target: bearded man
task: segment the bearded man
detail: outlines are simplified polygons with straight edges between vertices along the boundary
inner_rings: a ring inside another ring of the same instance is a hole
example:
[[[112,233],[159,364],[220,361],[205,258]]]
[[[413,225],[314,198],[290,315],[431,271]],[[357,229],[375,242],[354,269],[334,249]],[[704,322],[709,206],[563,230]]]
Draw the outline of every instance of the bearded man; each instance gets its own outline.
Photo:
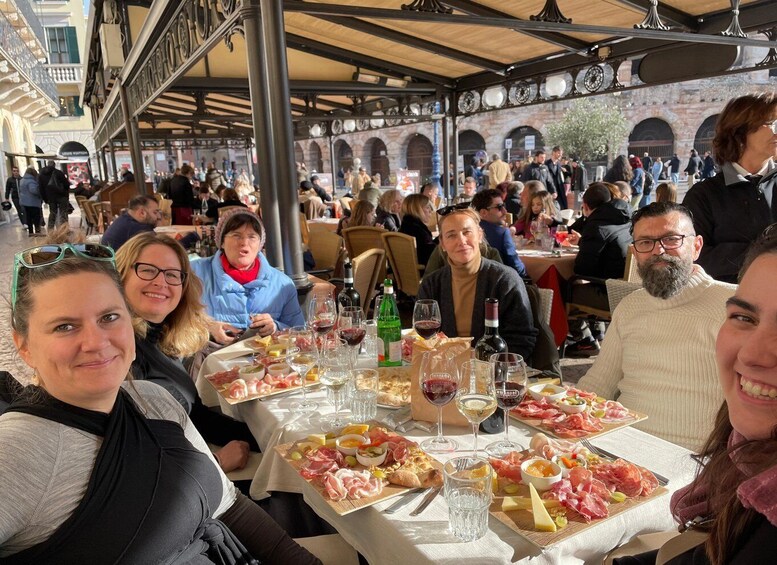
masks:
[[[718,331],[725,318],[725,303],[734,293],[736,286],[714,280],[695,264],[703,245],[702,237],[695,234],[691,212],[682,205],[667,202],[650,204],[632,216],[632,232],[638,269],[645,287],[626,297],[615,310],[599,355],[593,366],[579,382],[579,387],[619,401],[628,408],[648,415],[649,419],[636,425],[639,429],[692,450],[699,450],[711,430],[723,398],[718,381],[715,357],[715,343]]]

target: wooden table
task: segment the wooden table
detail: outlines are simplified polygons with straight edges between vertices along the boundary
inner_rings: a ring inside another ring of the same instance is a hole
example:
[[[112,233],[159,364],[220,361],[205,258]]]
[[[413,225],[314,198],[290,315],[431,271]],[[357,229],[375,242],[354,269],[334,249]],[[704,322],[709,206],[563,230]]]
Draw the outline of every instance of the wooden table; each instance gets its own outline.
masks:
[[[308,228],[310,232],[314,231],[318,229],[325,229],[332,232],[336,231],[340,219],[334,218],[322,218],[318,219],[307,220]]]
[[[519,250],[518,255],[525,266],[529,275],[533,281],[538,281],[550,266],[554,266],[563,279],[568,280],[574,273],[574,265],[577,253],[564,252],[559,256],[554,256],[550,253],[544,252],[537,250]]]

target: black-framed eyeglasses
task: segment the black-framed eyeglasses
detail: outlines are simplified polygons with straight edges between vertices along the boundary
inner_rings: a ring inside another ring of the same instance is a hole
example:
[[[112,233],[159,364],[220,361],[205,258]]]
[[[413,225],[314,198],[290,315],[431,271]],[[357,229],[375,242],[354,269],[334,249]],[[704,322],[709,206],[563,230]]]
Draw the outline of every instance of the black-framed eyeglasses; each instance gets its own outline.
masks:
[[[687,237],[694,237],[691,235],[669,235],[659,238],[644,238],[635,240],[633,244],[636,251],[640,253],[648,253],[654,250],[656,243],[660,243],[662,248],[665,250],[672,250],[680,248],[684,243],[684,239]]]
[[[470,207],[470,202],[459,202],[461,203],[446,206],[438,209],[437,211],[438,215],[443,216],[447,215],[456,210],[462,210],[466,209]]]
[[[488,207],[485,209],[489,210],[492,209],[497,209],[501,211],[505,209],[505,205],[504,203],[500,203]]]
[[[157,278],[158,274],[162,272],[166,283],[172,286],[178,286],[182,285],[186,278],[187,274],[178,269],[161,269],[151,264],[138,262],[133,265],[133,268],[139,279],[146,281],[151,281]]]

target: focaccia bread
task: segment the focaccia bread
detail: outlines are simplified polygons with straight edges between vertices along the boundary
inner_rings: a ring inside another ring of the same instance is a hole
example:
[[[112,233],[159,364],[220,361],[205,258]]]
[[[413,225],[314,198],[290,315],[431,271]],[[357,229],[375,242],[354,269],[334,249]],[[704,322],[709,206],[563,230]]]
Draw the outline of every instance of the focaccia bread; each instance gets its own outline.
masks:
[[[406,405],[410,403],[410,388],[411,388],[409,367],[396,367],[392,368],[379,368],[380,380],[378,398],[378,403],[387,406],[398,407]]]
[[[429,456],[419,449],[413,449],[411,453],[403,464],[387,476],[389,483],[412,488],[425,488],[439,486],[443,484],[443,475],[441,471],[435,463]]]

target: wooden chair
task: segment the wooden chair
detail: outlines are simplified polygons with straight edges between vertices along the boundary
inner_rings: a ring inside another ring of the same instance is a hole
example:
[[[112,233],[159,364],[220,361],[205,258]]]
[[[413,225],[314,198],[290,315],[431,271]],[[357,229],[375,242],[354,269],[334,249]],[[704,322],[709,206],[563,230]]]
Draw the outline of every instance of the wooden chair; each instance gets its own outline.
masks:
[[[419,265],[417,261],[416,240],[412,236],[397,232],[384,232],[382,236],[388,260],[392,270],[396,288],[411,297],[417,296],[420,287],[421,275],[426,265]]]
[[[341,259],[343,250],[343,241],[341,237],[334,233],[327,230],[316,231],[315,237],[310,238],[308,245],[309,250],[313,256],[315,263],[314,269],[306,272],[327,279],[331,277]]]
[[[226,206],[219,208],[218,209],[219,219],[221,215],[226,213],[232,210],[241,209],[247,210],[247,208],[241,207],[243,206],[234,205],[232,206]]]
[[[625,281],[640,283],[641,285],[641,278],[637,269],[637,263],[633,244],[630,244],[627,251],[626,262],[624,277]]]
[[[303,245],[306,250],[309,243],[310,236],[310,232],[309,228],[305,214],[300,212],[299,216],[300,216],[299,220],[301,233],[301,237]]]
[[[83,202],[88,199],[84,196],[75,196],[76,201],[79,208],[81,212],[80,228],[83,228],[86,221],[85,215],[83,209]],[[88,228],[87,230],[87,236],[89,233]]]
[[[381,272],[385,272],[385,251],[382,249],[371,249],[360,254],[352,259],[354,282],[354,288],[360,293],[362,309],[367,317],[369,307],[376,292],[376,286],[379,280],[382,281],[379,277]]]
[[[102,233],[101,224],[101,217],[96,208],[100,204],[93,201],[85,200],[83,203],[83,211],[86,216],[89,229],[88,231]]]
[[[109,226],[112,222],[114,218],[113,208],[111,203],[103,201],[98,203],[100,207],[99,212],[102,218],[102,222],[104,227]]]
[[[378,227],[364,226],[357,226],[352,228],[347,228],[342,231],[345,247],[349,257],[353,258],[369,250],[376,249],[385,250],[382,235],[386,230]],[[386,274],[385,256],[377,279],[382,282],[385,278]]]

